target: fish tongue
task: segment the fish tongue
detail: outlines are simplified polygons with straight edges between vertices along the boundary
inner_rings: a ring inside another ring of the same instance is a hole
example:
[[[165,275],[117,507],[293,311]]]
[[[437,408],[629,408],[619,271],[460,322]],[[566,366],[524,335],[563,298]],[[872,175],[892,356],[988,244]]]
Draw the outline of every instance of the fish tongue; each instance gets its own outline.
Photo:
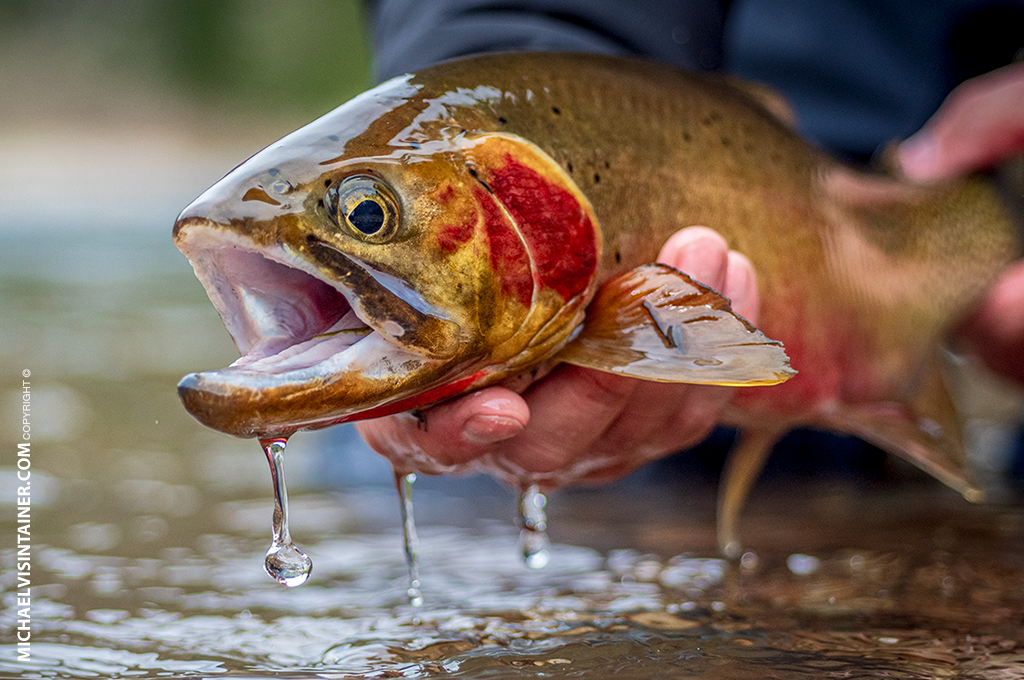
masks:
[[[244,367],[251,371],[264,371],[268,373],[277,373],[312,366],[350,347],[372,331],[350,310],[329,328],[307,340],[297,343],[294,338],[277,336],[265,338],[232,364],[232,368]]]

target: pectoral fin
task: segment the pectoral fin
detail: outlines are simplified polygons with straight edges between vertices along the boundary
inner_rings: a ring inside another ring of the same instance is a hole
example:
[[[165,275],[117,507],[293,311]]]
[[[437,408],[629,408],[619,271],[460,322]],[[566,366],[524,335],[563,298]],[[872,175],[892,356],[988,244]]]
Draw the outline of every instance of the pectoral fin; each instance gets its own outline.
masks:
[[[781,343],[770,339],[732,311],[726,298],[671,267],[660,263],[641,266],[608,280],[601,285],[587,310],[583,331],[555,357],[570,364],[656,381],[737,386],[773,385],[795,376]]]

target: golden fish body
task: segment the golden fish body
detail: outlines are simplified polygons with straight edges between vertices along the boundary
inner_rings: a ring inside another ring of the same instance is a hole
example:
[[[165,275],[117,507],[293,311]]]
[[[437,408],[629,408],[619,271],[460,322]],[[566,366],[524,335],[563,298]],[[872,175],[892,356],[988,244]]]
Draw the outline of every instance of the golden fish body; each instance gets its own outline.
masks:
[[[978,178],[931,190],[843,166],[802,141],[775,113],[775,101],[751,87],[632,60],[583,55],[509,54],[460,59],[387,82],[269,147],[238,167],[184,211],[175,226],[175,242],[190,259],[244,356],[229,369],[187,376],[178,388],[186,406],[202,423],[239,436],[275,435],[418,407],[561,360],[648,379],[759,386],[740,390],[726,418],[751,433],[740,442],[723,494],[723,544],[731,542],[735,513],[774,439],[797,424],[854,432],[916,462],[967,494],[956,420],[936,370],[940,336],[1020,250],[1014,230],[991,185]],[[668,235],[691,224],[711,227],[753,262],[758,278],[763,334],[731,314],[720,296],[666,267],[649,266]],[[781,384],[792,372],[777,341],[783,342],[799,375]]]

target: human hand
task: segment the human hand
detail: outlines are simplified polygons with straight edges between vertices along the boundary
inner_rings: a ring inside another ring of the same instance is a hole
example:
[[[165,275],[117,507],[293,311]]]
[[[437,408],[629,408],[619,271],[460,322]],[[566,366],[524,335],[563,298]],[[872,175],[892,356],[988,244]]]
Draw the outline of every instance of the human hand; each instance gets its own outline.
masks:
[[[1024,64],[1015,64],[966,82],[954,90],[924,128],[900,146],[897,157],[907,179],[925,183],[943,181],[968,172],[996,164],[1024,151]],[[957,334],[991,369],[1024,384],[1024,262],[1018,262],[1003,273],[981,303],[958,328]]]
[[[426,428],[409,413],[358,423],[359,432],[373,449],[395,462],[426,473],[483,467],[515,484],[525,476],[550,487],[573,481],[602,482],[622,477],[655,458],[695,444],[704,439],[717,422],[719,413],[733,395],[734,388],[651,382],[563,364],[519,395],[499,385],[487,388],[425,410]],[[759,305],[755,273],[747,257],[729,250],[723,238],[705,227],[692,227],[676,233],[664,246],[657,260],[673,266],[730,298],[734,311],[756,325]]]
[[[920,131],[902,143],[897,152],[900,169],[907,178],[915,182],[929,183],[947,180],[972,171],[992,166],[1024,151],[1024,62],[996,70],[963,83],[948,96],[940,108]]]

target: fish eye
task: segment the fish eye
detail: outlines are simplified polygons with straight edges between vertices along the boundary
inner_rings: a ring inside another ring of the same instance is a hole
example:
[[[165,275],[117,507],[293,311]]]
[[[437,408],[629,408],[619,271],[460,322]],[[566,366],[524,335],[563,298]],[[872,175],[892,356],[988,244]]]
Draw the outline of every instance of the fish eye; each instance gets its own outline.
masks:
[[[385,223],[386,216],[384,211],[378,202],[368,199],[364,199],[357,204],[348,214],[348,221],[357,229],[365,234],[370,235],[377,233],[382,229]]]
[[[332,184],[325,193],[324,205],[328,213],[338,226],[359,239],[374,243],[382,243],[391,239],[397,231],[399,220],[398,205],[389,188],[378,178],[367,175],[352,175]]]

